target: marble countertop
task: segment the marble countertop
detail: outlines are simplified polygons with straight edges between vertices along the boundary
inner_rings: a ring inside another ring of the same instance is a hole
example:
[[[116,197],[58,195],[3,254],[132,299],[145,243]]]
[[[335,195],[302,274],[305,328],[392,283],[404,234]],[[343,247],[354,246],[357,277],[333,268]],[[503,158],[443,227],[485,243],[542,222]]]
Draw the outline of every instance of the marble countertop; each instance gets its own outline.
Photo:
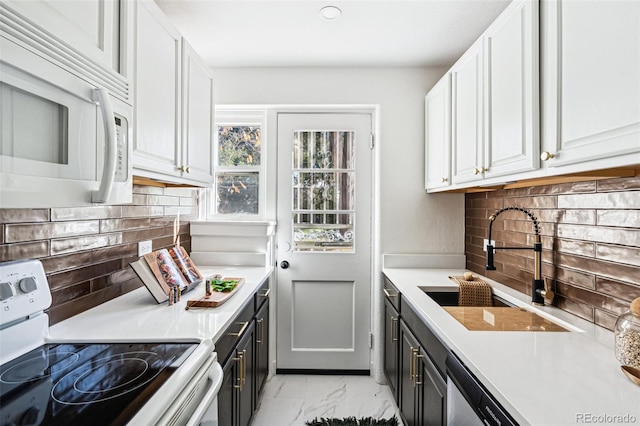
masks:
[[[49,337],[53,340],[66,340],[70,339],[95,340],[142,339],[146,340],[159,339],[163,340],[210,339],[215,342],[234,317],[266,279],[271,275],[273,268],[269,267],[199,267],[200,272],[205,276],[220,274],[224,276],[243,277],[245,281],[234,296],[218,307],[185,310],[187,301],[202,298],[205,291],[203,284],[184,294],[179,302],[171,306],[166,303],[158,305],[147,289],[142,287],[54,325],[49,328]]]
[[[622,424],[640,424],[640,388],[624,376],[614,355],[614,338],[612,332],[553,307],[538,307],[530,304],[530,297],[485,277],[479,276],[491,285],[495,294],[516,305],[524,307],[566,328],[570,332],[486,331],[470,331],[423,292],[423,288],[433,291],[457,291],[457,285],[448,277],[470,271],[460,269],[383,268],[383,273],[394,283],[410,305],[438,336],[466,365],[514,418],[523,425]]]

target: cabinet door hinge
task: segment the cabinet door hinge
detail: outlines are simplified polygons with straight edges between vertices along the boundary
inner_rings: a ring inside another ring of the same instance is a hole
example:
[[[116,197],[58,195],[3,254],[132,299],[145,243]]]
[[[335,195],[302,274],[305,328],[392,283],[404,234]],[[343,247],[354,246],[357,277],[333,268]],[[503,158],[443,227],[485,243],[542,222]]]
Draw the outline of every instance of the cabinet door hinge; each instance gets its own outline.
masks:
[[[370,149],[373,150],[375,145],[375,138],[374,134],[371,134],[370,137]]]

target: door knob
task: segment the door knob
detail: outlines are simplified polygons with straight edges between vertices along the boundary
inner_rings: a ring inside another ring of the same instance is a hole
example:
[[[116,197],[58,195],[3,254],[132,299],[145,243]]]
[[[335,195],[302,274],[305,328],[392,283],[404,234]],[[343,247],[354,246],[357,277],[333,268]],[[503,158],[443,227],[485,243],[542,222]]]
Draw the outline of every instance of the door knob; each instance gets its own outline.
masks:
[[[283,261],[280,263],[280,267],[283,269],[287,269],[289,266],[289,262],[287,261]]]

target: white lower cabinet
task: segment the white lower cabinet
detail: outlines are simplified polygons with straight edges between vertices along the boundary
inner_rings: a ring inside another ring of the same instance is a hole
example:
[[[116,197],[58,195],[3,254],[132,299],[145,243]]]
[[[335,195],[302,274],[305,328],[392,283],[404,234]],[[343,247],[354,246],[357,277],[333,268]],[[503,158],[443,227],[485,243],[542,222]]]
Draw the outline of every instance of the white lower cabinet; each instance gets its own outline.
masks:
[[[214,123],[213,75],[211,71],[185,41],[154,2],[145,0],[137,2],[136,72],[136,102],[135,106],[136,128],[133,155],[133,163],[136,175],[175,183],[207,186],[213,181],[212,158]]]
[[[544,60],[543,77],[543,159],[547,168],[562,173],[621,166],[640,162],[640,0],[606,1],[584,1],[550,0],[542,2],[542,52]]]

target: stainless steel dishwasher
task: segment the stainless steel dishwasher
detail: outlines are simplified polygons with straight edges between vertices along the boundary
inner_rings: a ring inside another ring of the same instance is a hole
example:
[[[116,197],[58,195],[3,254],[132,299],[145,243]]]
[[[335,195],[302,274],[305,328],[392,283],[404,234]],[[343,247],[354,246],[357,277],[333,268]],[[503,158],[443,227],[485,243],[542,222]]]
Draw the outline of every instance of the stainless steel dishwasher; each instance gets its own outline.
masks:
[[[450,352],[446,359],[447,375],[447,425],[454,426],[479,426],[488,425],[505,426],[518,424],[503,408],[470,371],[466,368],[462,362],[454,353]]]

